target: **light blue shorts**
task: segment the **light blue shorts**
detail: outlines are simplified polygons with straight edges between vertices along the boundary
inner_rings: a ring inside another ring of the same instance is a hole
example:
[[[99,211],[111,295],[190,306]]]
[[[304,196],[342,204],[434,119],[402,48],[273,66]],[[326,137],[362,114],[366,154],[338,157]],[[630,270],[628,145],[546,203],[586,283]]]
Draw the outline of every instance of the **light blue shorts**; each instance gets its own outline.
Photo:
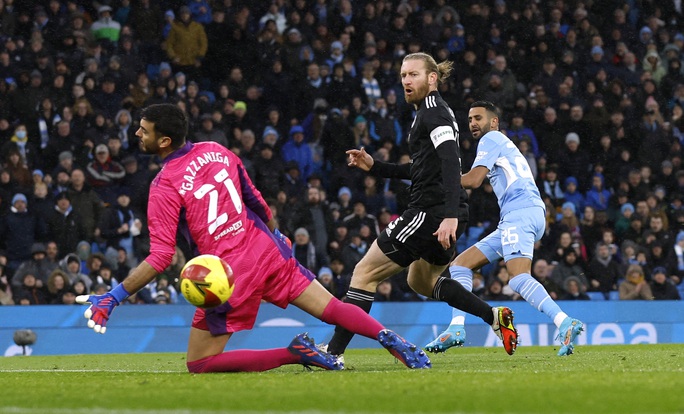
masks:
[[[531,259],[533,258],[534,246],[535,242],[541,239],[544,233],[545,227],[545,217],[544,210],[540,207],[530,207],[509,212],[501,219],[496,230],[474,245],[486,256],[490,263],[494,263],[502,258],[506,261],[517,258],[524,257]]]

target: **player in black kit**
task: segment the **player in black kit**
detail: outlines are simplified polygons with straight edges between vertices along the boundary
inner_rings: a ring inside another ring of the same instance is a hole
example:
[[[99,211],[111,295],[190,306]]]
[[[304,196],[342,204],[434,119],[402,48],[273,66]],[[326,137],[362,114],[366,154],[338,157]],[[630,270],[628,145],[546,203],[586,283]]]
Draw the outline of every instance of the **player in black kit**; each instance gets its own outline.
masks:
[[[437,64],[432,56],[424,53],[414,53],[404,57],[400,74],[406,101],[416,107],[417,113],[407,138],[411,157],[410,163],[400,165],[375,161],[363,148],[348,150],[349,164],[380,177],[411,180],[410,202],[406,211],[380,234],[367,253],[355,267],[348,292],[344,301],[359,306],[367,312],[371,309],[377,284],[408,267],[408,282],[410,287],[419,294],[439,300],[481,318],[492,327],[501,339],[501,330],[507,331],[507,336],[516,335],[511,310],[505,307],[493,308],[450,278],[441,276],[454,255],[456,240],[465,229],[468,218],[467,194],[460,184],[461,170],[458,127],[453,112],[437,91],[438,83],[446,81],[452,70],[452,62],[447,61]],[[332,354],[341,356],[353,337],[352,333],[338,326],[326,349]]]

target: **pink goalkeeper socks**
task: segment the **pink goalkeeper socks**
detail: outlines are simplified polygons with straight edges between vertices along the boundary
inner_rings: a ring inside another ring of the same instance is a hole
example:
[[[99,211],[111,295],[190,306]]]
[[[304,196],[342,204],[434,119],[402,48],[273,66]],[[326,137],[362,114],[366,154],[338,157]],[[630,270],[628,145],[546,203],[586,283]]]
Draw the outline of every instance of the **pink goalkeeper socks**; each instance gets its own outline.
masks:
[[[334,297],[326,307],[322,315],[321,320],[332,325],[338,325],[354,333],[362,335],[372,339],[376,339],[379,332],[385,327],[360,308],[354,305],[342,302]]]
[[[237,350],[225,352],[214,356],[210,356],[196,361],[188,362],[187,365],[189,372],[194,373],[229,372],[258,372],[270,370],[288,364],[296,364],[300,361],[299,357],[289,352],[287,348],[277,348],[266,350]]]

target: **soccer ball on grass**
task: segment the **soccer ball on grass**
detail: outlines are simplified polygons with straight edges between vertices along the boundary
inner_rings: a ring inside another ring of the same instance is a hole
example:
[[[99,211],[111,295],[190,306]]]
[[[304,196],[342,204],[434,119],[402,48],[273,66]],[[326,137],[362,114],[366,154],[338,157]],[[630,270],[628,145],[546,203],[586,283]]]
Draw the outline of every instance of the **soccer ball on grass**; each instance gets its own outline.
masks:
[[[223,260],[219,257],[214,255],[204,254],[196,257],[187,262],[181,271],[180,280],[180,289],[182,294],[188,302],[195,306],[203,308],[212,308],[220,305],[226,302],[230,297],[234,289],[233,273],[231,267]]]

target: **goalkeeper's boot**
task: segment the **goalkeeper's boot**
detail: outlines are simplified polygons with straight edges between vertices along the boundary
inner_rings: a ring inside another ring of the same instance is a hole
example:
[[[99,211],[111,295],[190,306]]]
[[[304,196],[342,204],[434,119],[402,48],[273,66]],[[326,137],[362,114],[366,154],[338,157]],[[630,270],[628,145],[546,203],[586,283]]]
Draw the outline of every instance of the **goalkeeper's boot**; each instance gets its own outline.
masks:
[[[513,311],[507,307],[497,307],[492,308],[494,313],[494,322],[491,326],[498,337],[502,340],[505,350],[509,355],[513,355],[517,347],[518,341],[518,334],[513,324]]]
[[[445,352],[449,348],[457,346],[463,346],[466,338],[466,332],[463,325],[450,325],[447,329],[434,340],[426,345],[425,349],[430,352],[437,353]]]
[[[328,353],[328,344],[326,344],[320,343],[322,344],[317,344],[316,346],[319,350],[323,352]],[[344,354],[334,355],[336,354],[330,354],[337,358],[340,363],[344,365],[345,360],[344,358]]]
[[[377,338],[381,345],[387,349],[388,351],[409,368],[413,369],[424,368],[431,368],[431,364],[430,360],[423,350],[410,343],[394,332],[388,329],[384,329],[379,333]]]
[[[558,336],[555,338],[561,341],[561,346],[558,352],[557,356],[564,356],[571,355],[574,350],[574,345],[573,343],[575,339],[583,330],[583,323],[577,319],[566,317],[561,324]]]
[[[289,352],[299,357],[301,364],[308,367],[311,366],[316,366],[328,370],[344,370],[344,364],[339,361],[337,357],[321,350],[316,347],[313,338],[309,337],[307,333],[303,333],[296,336],[292,341],[288,347]]]

